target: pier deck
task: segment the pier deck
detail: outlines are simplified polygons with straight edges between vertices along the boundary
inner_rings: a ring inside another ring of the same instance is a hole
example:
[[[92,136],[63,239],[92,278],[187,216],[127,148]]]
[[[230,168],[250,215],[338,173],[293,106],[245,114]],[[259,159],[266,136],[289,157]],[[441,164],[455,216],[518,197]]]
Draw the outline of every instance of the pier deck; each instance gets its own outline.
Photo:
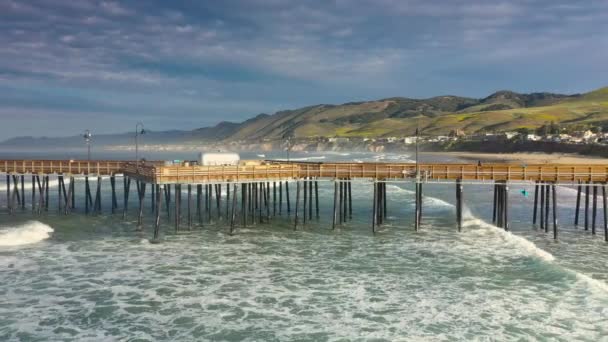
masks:
[[[127,161],[103,160],[84,161],[80,160],[0,160],[0,173],[25,174],[107,175],[124,174],[145,182],[155,184],[162,184],[226,182],[240,182],[247,181],[310,178],[366,178],[383,180],[412,179],[416,177],[416,163],[402,163],[308,162],[262,161],[236,166],[184,166],[178,165],[166,166],[161,162],[156,161],[137,164]],[[481,165],[470,163],[419,163],[418,167],[421,179],[426,181],[441,180],[516,181],[562,182],[571,183],[581,181],[608,182],[608,165],[558,164],[533,164],[527,165],[503,163],[485,163]]]

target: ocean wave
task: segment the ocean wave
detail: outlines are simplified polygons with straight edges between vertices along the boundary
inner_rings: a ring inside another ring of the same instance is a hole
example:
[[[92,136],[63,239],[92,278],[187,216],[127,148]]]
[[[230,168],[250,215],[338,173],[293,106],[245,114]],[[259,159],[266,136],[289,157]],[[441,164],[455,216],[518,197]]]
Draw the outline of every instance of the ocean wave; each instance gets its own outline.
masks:
[[[50,226],[38,221],[29,221],[21,225],[14,227],[0,227],[0,246],[16,246],[34,243],[41,241],[50,237],[50,235],[54,230]]]

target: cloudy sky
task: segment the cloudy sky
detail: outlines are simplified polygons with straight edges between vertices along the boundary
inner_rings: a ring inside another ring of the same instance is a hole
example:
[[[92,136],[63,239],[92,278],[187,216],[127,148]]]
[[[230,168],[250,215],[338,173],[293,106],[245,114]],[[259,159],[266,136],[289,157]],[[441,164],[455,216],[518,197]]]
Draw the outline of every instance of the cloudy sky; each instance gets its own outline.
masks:
[[[241,120],[256,114],[320,103],[338,103],[395,96],[424,97],[447,94],[482,97],[496,90],[581,92],[608,85],[608,1],[535,0],[505,1],[479,0],[328,0],[310,1],[265,0],[106,1],[93,0],[0,0],[0,140],[18,135],[52,136],[71,135],[88,128],[97,133],[123,132],[142,120],[149,130],[186,129],[211,125],[223,120]]]

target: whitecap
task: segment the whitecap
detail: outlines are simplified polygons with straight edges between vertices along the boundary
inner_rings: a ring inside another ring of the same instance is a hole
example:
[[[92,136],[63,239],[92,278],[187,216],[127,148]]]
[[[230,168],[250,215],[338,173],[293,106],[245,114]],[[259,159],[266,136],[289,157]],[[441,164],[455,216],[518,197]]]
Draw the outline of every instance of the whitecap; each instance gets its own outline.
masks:
[[[50,226],[38,221],[29,221],[21,225],[14,227],[0,227],[0,246],[16,246],[34,243],[41,241],[50,237],[50,235],[54,230]]]

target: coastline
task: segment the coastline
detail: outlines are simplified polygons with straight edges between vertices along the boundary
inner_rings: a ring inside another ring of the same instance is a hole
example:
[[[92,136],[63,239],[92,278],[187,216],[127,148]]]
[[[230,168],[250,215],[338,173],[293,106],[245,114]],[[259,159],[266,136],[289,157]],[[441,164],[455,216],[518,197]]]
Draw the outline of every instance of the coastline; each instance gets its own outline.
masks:
[[[575,154],[559,153],[500,153],[459,152],[421,152],[422,155],[451,157],[469,160],[487,162],[542,164],[554,163],[573,164],[608,164],[608,158],[595,157],[591,156],[584,156]]]

